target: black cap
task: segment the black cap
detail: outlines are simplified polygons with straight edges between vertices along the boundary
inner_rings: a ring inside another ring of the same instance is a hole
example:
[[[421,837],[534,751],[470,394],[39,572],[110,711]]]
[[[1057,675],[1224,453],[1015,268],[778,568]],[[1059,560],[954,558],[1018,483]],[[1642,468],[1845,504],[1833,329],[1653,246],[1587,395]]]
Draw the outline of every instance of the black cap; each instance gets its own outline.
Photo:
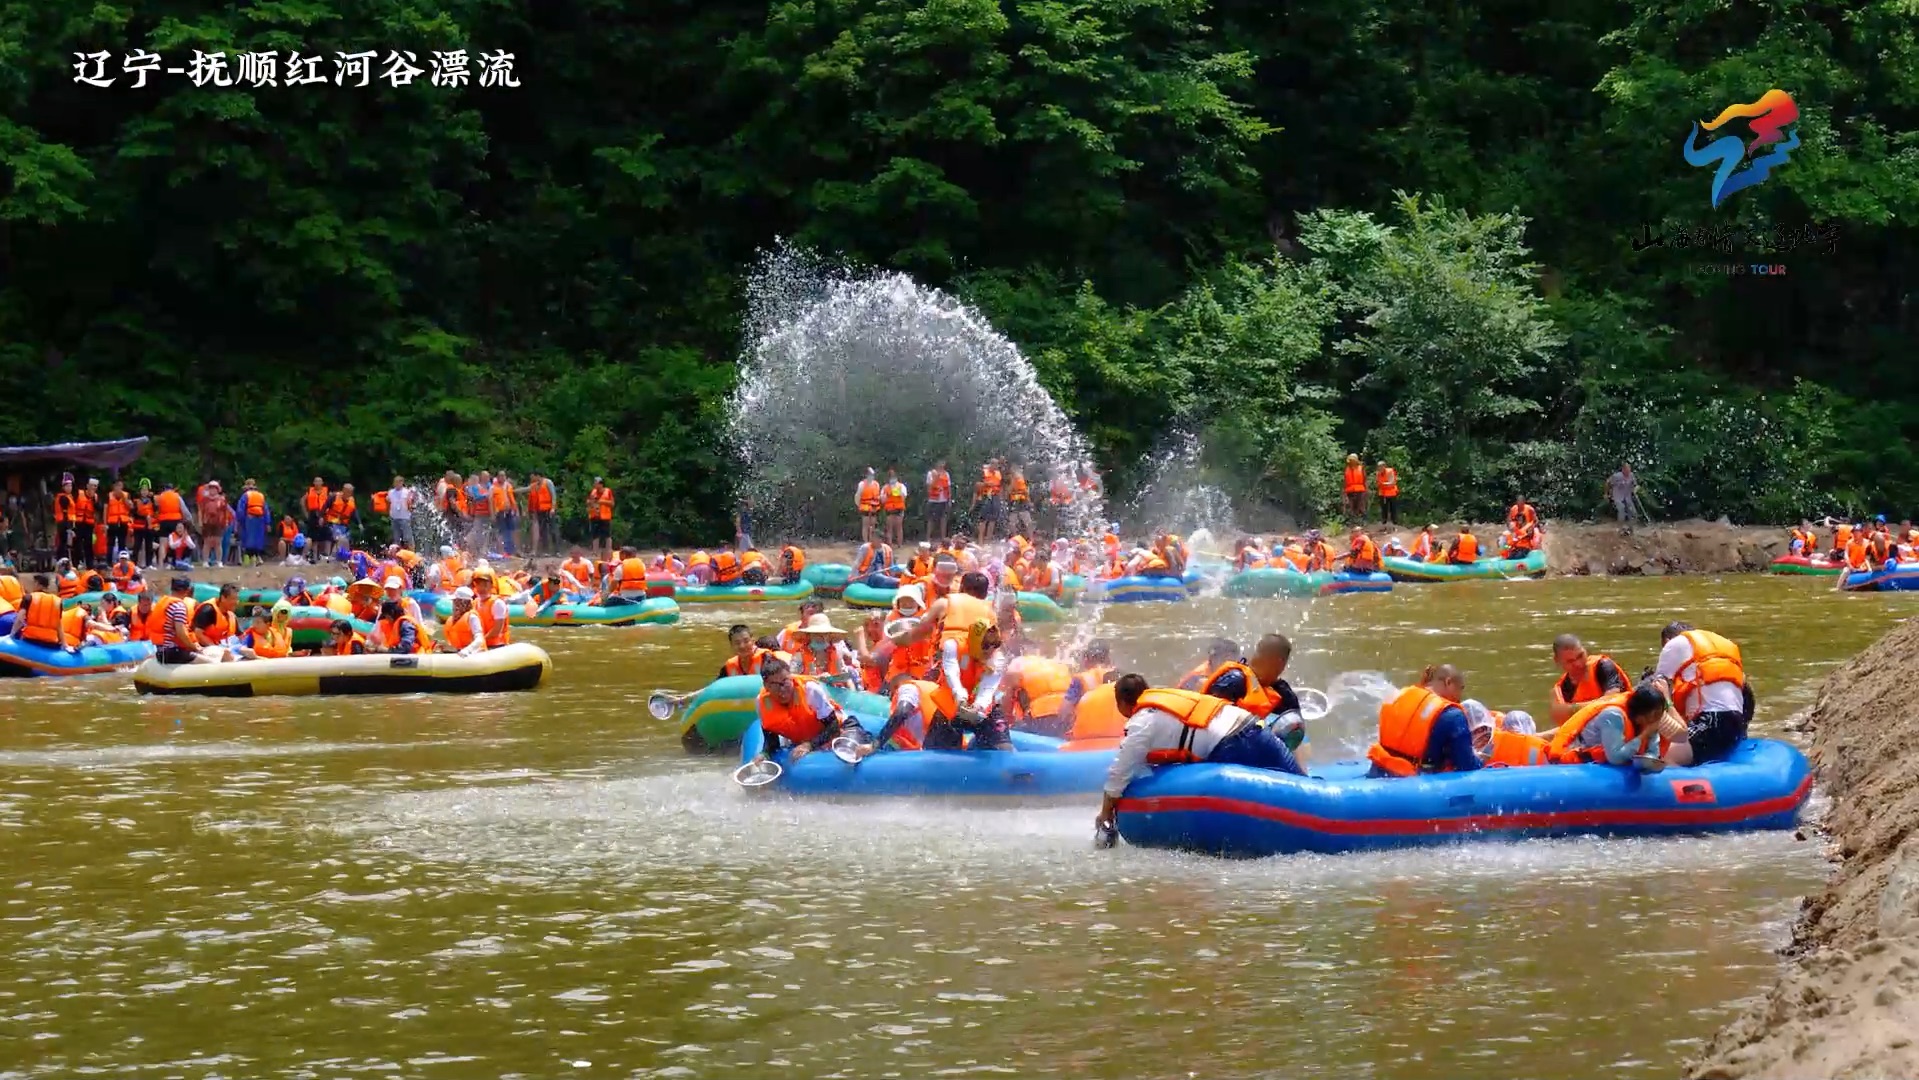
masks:
[[[190,578],[185,576],[177,576],[172,578],[170,584],[171,590],[177,592],[191,589],[193,584]]]

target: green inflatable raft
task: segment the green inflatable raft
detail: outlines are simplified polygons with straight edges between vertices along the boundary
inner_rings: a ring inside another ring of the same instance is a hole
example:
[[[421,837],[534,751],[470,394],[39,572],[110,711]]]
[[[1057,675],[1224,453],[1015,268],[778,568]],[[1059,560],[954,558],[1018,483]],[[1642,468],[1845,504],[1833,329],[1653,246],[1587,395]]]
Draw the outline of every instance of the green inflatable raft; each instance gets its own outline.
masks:
[[[1054,622],[1064,620],[1065,614],[1060,604],[1046,594],[1022,591],[1018,593],[1017,609],[1022,619],[1033,622]],[[869,610],[890,609],[897,594],[897,589],[885,589],[873,587],[862,582],[854,582],[847,585],[841,598],[849,607]]]
[[[98,605],[108,591],[90,591],[63,599],[62,608],[70,608],[82,603]],[[215,599],[219,591],[219,585],[197,581],[193,586],[191,596],[197,602]],[[163,577],[147,582],[148,588],[154,590],[156,600],[171,595]],[[114,591],[121,601],[130,605],[137,597],[138,593],[121,593]],[[242,590],[243,598],[247,590]],[[270,590],[277,594],[279,590]]]
[[[763,585],[701,586],[682,585],[675,588],[674,599],[681,604],[711,604],[798,601],[812,594],[814,585],[803,578],[799,582]]]
[[[663,625],[677,622],[681,614],[675,599],[664,597],[631,600],[615,597],[606,605],[594,605],[554,602],[529,612],[524,605],[512,604],[508,607],[508,626],[523,627],[608,626]],[[434,615],[443,622],[452,615],[452,600],[444,597],[433,606]]]
[[[682,746],[690,753],[710,754],[736,751],[741,738],[757,717],[757,699],[761,689],[761,679],[755,675],[718,678],[684,702],[679,713]],[[828,684],[829,694],[851,712],[870,717],[884,718],[889,713],[889,703],[885,696]]]
[[[1543,576],[1547,568],[1547,560],[1543,551],[1533,551],[1522,559],[1483,559],[1467,564],[1433,564],[1402,557],[1387,556],[1382,561],[1386,572],[1396,581],[1419,582],[1444,582],[1468,580],[1509,580],[1519,578]]]
[[[846,564],[825,563],[808,565],[800,573],[800,581],[811,584],[814,594],[828,598],[838,598],[852,577],[852,567]]]
[[[338,613],[329,608],[317,606],[297,606],[292,608],[289,625],[293,647],[305,649],[319,648],[328,644],[330,623],[338,619],[344,619],[361,635],[371,634],[373,627],[370,623]]]

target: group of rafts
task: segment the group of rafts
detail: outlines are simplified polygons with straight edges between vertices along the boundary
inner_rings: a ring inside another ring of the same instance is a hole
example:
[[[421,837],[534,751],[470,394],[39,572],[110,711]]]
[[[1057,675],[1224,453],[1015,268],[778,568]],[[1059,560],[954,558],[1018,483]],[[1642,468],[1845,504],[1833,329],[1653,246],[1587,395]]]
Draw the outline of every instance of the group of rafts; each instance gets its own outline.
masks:
[[[929,579],[908,581],[894,590],[888,611],[870,616],[857,654],[814,604],[802,605],[801,620],[764,639],[740,632],[720,677],[690,696],[657,691],[648,706],[661,720],[680,715],[683,743],[692,752],[739,751],[738,784],[803,797],[1055,798],[1092,796],[1104,788],[1125,728],[1105,650],[1083,649],[1073,666],[1031,654],[1007,659],[1002,642],[1017,639],[1020,604],[980,583],[955,605],[960,575],[943,556]],[[1371,779],[1365,761],[1317,763],[1308,777],[1206,762],[1160,766],[1131,782],[1119,804],[1118,829],[1131,843],[1248,855],[1406,846],[1475,838],[1581,834],[1640,835],[1791,827],[1810,790],[1808,763],[1791,745],[1746,739],[1725,762],[1659,770],[1592,763]],[[964,749],[923,749],[928,717],[962,718],[971,730]],[[886,744],[873,750],[834,736],[842,717]],[[1215,669],[1243,662],[1214,656],[1188,674],[1187,688],[1209,685]],[[1326,715],[1325,695],[1302,689],[1296,695],[1303,721]],[[1003,720],[1011,749],[974,749],[981,732],[998,733]],[[764,685],[769,660],[787,670],[778,695]],[[820,690],[834,703],[835,718],[807,704]],[[795,740],[832,750],[795,757]],[[1013,576],[1039,560],[1013,552]],[[785,736],[767,753],[766,720]],[[839,589],[854,590],[865,580],[853,577]],[[876,626],[881,648],[866,647]]]
[[[1788,551],[1768,564],[1771,572],[1780,574],[1833,577],[1839,590],[1860,592],[1919,591],[1919,529],[1906,522],[1897,530],[1890,528],[1882,515],[1872,522],[1835,524],[1830,545],[1821,544],[1809,521],[1788,532]]]

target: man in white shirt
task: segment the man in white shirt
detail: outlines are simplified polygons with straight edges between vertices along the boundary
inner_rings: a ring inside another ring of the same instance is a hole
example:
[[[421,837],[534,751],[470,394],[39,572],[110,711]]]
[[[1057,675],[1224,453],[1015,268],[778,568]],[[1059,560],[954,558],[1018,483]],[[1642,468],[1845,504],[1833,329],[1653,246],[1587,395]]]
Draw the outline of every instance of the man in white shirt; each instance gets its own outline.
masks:
[[[1756,703],[1744,676],[1742,659],[1736,644],[1712,632],[1698,630],[1687,622],[1672,622],[1661,631],[1662,648],[1655,669],[1655,676],[1665,684],[1669,697],[1687,724],[1686,740],[1675,741],[1665,757],[1675,765],[1703,764],[1726,758],[1745,736]]]
[[[1129,719],[1108,775],[1096,829],[1105,833],[1114,827],[1119,800],[1129,784],[1155,765],[1206,762],[1238,765],[1303,776],[1305,772],[1285,745],[1250,712],[1206,694],[1177,690],[1152,690],[1143,676],[1127,673],[1114,684],[1117,710]]]
[[[411,551],[414,547],[414,538],[412,526],[412,491],[406,484],[404,477],[396,475],[387,494],[388,515],[392,525],[392,542]]]

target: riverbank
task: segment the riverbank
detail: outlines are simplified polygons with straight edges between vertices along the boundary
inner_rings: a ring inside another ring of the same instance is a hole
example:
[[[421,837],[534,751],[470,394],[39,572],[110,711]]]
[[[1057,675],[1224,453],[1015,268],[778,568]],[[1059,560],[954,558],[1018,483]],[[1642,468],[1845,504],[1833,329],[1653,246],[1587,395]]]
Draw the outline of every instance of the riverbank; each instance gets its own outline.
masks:
[[[1828,676],[1813,707],[1794,722],[1811,733],[1813,757],[1831,807],[1822,823],[1838,862],[1825,889],[1807,899],[1787,952],[1792,965],[1773,990],[1721,1030],[1686,1074],[1693,1080],[1758,1080],[1762,1078],[1919,1077],[1919,751],[1919,710],[1913,707],[1912,687],[1919,678],[1919,619],[1902,624]]]

